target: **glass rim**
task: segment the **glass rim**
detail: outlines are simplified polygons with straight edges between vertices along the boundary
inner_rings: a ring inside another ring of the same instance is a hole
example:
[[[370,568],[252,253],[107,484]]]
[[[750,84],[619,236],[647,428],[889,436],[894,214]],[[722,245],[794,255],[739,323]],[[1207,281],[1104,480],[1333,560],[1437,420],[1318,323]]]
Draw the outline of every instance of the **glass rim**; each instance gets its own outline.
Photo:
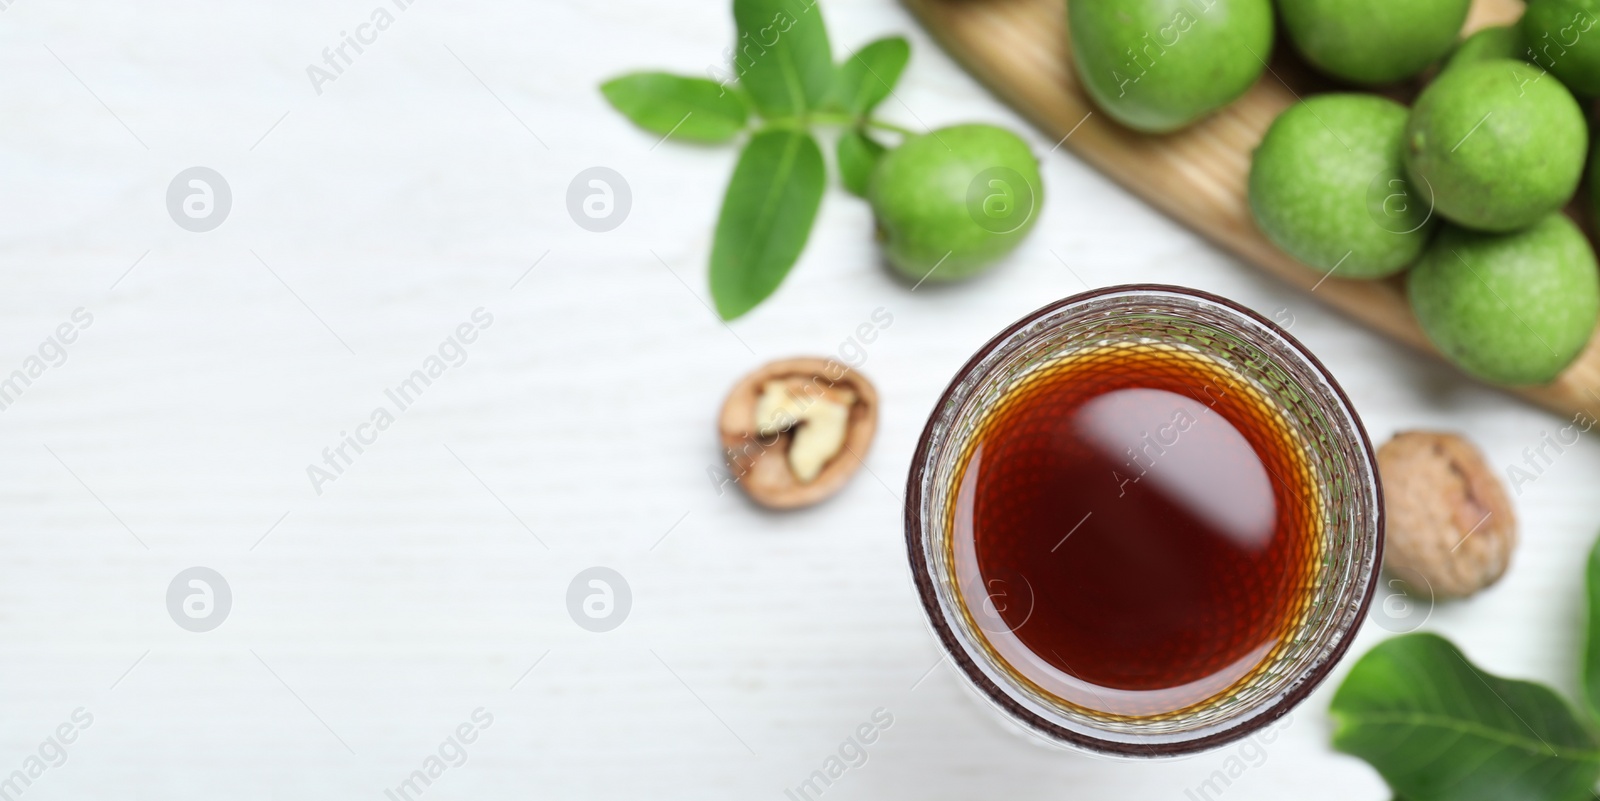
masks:
[[[1157,283],[1136,283],[1091,289],[1050,303],[1030,312],[990,338],[961,365],[938,398],[920,436],[909,470],[904,518],[908,560],[919,603],[946,656],[957,666],[970,686],[1013,721],[1055,743],[1098,755],[1135,758],[1176,757],[1213,749],[1255,734],[1288,714],[1322,684],[1349,649],[1375,595],[1385,539],[1385,508],[1375,452],[1361,417],[1335,377],[1309,349],[1272,320],[1236,302],[1203,290]],[[1183,299],[1209,305],[1276,339],[1321,381],[1335,408],[1350,419],[1359,453],[1371,476],[1373,535],[1361,551],[1372,555],[1369,568],[1359,573],[1359,601],[1334,628],[1332,637],[1295,676],[1293,682],[1252,714],[1222,723],[1223,728],[1190,738],[1145,741],[1096,736],[1049,719],[1020,701],[1015,692],[999,684],[980,667],[962,644],[963,636],[946,616],[936,584],[938,577],[925,552],[930,521],[923,518],[924,484],[929,472],[939,467],[931,457],[940,422],[950,422],[956,415],[951,401],[971,383],[988,375],[983,363],[1026,328],[1060,312],[1117,296]]]

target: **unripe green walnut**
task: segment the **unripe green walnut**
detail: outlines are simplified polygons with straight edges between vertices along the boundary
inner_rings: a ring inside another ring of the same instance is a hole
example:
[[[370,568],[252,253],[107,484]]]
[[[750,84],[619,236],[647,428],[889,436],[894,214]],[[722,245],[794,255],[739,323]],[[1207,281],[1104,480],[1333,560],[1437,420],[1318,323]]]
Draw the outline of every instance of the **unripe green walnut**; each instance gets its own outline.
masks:
[[[952,281],[978,274],[1019,245],[1036,221],[1043,196],[1037,161],[1025,142],[1010,131],[990,125],[972,124],[948,127],[912,137],[884,155],[875,170],[866,195],[875,213],[889,263],[912,281]]]
[[[1525,54],[1520,56],[1550,71],[1575,94],[1585,97],[1600,97],[1600,23],[1600,3],[1595,0],[1529,0],[1520,23],[1527,50]]]
[[[1443,68],[1447,69],[1494,58],[1529,60],[1530,49],[1525,44],[1520,26],[1512,25],[1484,27],[1465,39],[1452,51]]]
[[[1408,276],[1408,296],[1419,323],[1430,340],[1450,360],[1469,373],[1494,383],[1514,385],[1542,384],[1553,380],[1587,346],[1600,312],[1600,282],[1595,255],[1578,227],[1558,211],[1525,229],[1506,234],[1483,233],[1447,225]]]
[[[1072,54],[1080,80],[1098,106],[1121,124],[1140,131],[1158,133],[1176,130],[1192,123],[1238,98],[1260,77],[1273,44],[1273,13],[1270,0],[1072,0],[1067,7]]]
[[[1581,176],[1588,144],[1585,116],[1570,92],[1543,69],[1525,62],[1506,59],[1489,59],[1445,69],[1417,98],[1408,124],[1406,165],[1410,178],[1432,190],[1438,214],[1463,226],[1488,231],[1510,231],[1534,224],[1569,201]]]
[[[1366,85],[1389,83],[1417,74],[1455,47],[1471,0],[1279,0],[1279,10],[1291,40],[1312,65],[1333,76]]]
[[[1419,257],[1436,225],[1429,197],[1405,179],[1403,160],[1408,109],[1395,102],[1376,95],[1348,93],[1312,96],[1284,111],[1273,123],[1254,153],[1249,180],[1249,203],[1258,226],[1279,248],[1316,270],[1351,278],[1378,278],[1396,273]]]

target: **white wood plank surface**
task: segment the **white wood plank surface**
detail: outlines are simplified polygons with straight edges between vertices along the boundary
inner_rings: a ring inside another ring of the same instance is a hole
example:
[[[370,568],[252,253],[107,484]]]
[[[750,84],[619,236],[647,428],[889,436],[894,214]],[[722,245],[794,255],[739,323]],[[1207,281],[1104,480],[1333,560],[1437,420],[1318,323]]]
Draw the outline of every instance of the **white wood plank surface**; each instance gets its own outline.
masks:
[[[1048,197],[1038,229],[1011,261],[978,282],[910,291],[879,265],[865,204],[832,188],[804,258],[774,300],[726,328],[703,305],[711,225],[735,151],[668,143],[629,127],[602,102],[597,82],[635,67],[703,72],[732,37],[725,3],[417,1],[317,94],[305,70],[371,14],[378,1],[238,3],[13,0],[0,16],[0,375],[19,368],[80,307],[94,319],[0,418],[0,778],[21,768],[78,708],[93,718],[20,799],[382,799],[466,723],[476,735],[420,798],[783,798],[880,707],[894,719],[826,798],[1189,798],[1238,748],[1162,764],[1111,762],[1038,748],[1007,733],[960,686],[922,623],[904,563],[899,496],[916,438],[938,392],[971,350],[1018,315],[1087,286],[1151,280],[1196,286],[1293,319],[1293,329],[1343,381],[1377,439],[1410,427],[1466,429],[1504,466],[1562,422],[1378,340],[1299,293],[1249,273],[1027,130],[1044,163]],[[737,376],[772,357],[836,352],[879,306],[894,316],[862,367],[883,395],[879,437],[863,471],[839,497],[813,510],[776,516],[712,487],[716,410]],[[1506,581],[1473,601],[1436,609],[1430,622],[1491,670],[1575,688],[1581,560],[1596,531],[1597,448],[1590,433],[1517,497],[1524,541]],[[837,47],[900,31],[914,41],[913,63],[884,116],[911,127],[984,119],[1023,128],[884,0],[824,1]],[[1374,772],[1329,750],[1326,688],[1223,791],[1228,799],[1388,799]],[[494,321],[320,496],[305,472],[481,307]],[[619,570],[632,589],[632,613],[618,630],[598,635],[575,626],[564,598],[573,576],[595,564]],[[167,183],[195,164],[217,169],[233,192],[229,218],[209,234],[184,231],[167,214]],[[227,621],[205,634],[179,629],[166,609],[167,583],[191,565],[220,571],[234,596]],[[567,183],[592,165],[617,169],[633,192],[629,218],[609,233],[583,231],[566,211]],[[1387,634],[1369,623],[1357,651]]]

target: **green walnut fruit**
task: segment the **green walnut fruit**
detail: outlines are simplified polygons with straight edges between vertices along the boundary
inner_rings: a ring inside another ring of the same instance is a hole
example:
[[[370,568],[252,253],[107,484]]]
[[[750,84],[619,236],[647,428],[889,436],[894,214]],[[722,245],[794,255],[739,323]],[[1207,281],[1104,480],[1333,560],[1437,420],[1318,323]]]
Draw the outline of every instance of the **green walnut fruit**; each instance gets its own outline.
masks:
[[[968,277],[983,271],[1020,244],[1035,223],[1044,196],[1037,160],[1024,141],[1010,131],[989,125],[969,124],[944,128],[910,138],[883,156],[872,176],[867,195],[876,217],[888,261],[900,272],[915,281],[949,281]]]
[[[1370,94],[1331,94],[1311,97],[1283,112],[1273,123],[1254,153],[1249,180],[1249,202],[1258,226],[1278,247],[1308,266],[1343,277],[1374,278],[1390,275],[1410,264],[1422,253],[1436,224],[1429,200],[1407,183],[1403,162],[1408,109],[1393,101]]]
[[[1461,42],[1447,59],[1444,69],[1449,69],[1466,64],[1495,58],[1506,59],[1527,60],[1528,49],[1524,42],[1521,27],[1516,24],[1482,28]]]
[[[1312,65],[1335,77],[1366,85],[1389,83],[1413,76],[1450,51],[1456,44],[1471,0],[1279,0],[1279,10],[1291,40]]]
[[[1129,128],[1152,133],[1169,132],[1190,124],[1241,96],[1261,76],[1272,47],[1274,23],[1271,0],[1073,0],[1067,4],[1072,54],[1081,81],[1097,105],[1107,114]]]
[[[1513,385],[1541,384],[1553,380],[1586,347],[1600,313],[1600,280],[1595,255],[1577,226],[1557,211],[1521,231],[1505,234],[1484,233],[1447,225],[1409,275],[1408,289],[1411,305],[1424,331],[1435,346],[1462,369],[1490,382]]]
[[[1539,67],[1518,60],[1488,59],[1445,70],[1418,96],[1408,125],[1406,163],[1410,178],[1431,191],[1439,214],[1464,226],[1489,231],[1509,231],[1531,225],[1570,200],[1581,176],[1587,148],[1587,128],[1582,110],[1570,92]]]
[[[1524,57],[1555,74],[1573,93],[1586,97],[1600,96],[1600,24],[1600,0],[1529,0],[1520,24],[1528,52]]]

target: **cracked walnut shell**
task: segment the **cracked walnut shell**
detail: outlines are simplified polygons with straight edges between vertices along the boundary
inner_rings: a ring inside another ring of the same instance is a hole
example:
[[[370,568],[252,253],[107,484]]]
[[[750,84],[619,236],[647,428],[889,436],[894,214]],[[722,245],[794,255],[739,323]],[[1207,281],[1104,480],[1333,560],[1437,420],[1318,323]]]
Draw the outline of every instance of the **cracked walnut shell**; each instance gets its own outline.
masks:
[[[776,509],[798,508],[818,503],[840,490],[861,465],[876,431],[878,404],[876,390],[862,375],[836,360],[806,357],[774,361],[741,378],[729,393],[720,414],[719,431],[731,477],[757,504]]]

